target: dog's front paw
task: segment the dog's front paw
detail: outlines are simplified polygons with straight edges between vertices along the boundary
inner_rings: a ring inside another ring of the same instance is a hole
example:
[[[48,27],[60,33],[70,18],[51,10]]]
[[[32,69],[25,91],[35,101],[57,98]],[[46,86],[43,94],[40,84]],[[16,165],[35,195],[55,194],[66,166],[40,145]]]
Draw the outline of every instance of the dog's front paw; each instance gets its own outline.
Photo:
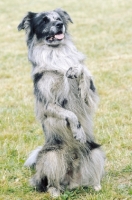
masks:
[[[66,77],[72,79],[79,77],[78,76],[78,71],[77,67],[70,67],[66,73]]]
[[[84,131],[82,127],[81,126],[80,122],[77,127],[77,128],[76,132],[73,133],[73,137],[77,140],[84,144],[86,141],[86,136]]]

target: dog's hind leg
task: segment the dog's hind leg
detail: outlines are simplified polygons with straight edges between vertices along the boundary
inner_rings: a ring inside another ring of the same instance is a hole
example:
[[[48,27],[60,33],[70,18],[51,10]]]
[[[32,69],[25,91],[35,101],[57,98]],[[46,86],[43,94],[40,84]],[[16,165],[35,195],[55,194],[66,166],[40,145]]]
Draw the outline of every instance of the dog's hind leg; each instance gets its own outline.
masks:
[[[87,186],[91,185],[97,191],[101,190],[101,187],[100,182],[104,173],[104,166],[105,158],[104,153],[100,150],[102,149],[98,148],[93,150],[92,150],[87,156],[82,159],[81,169],[82,179],[82,185]]]
[[[52,151],[49,146],[47,147],[44,146],[42,150],[38,155],[36,166],[36,173],[31,180],[31,185],[35,187],[37,190],[42,191],[48,191],[52,197],[56,197],[60,195],[60,190],[62,190],[60,183],[64,179],[67,169],[67,164],[65,160],[64,155],[63,149],[58,150],[60,149],[53,150],[53,147],[51,146]]]
[[[99,148],[92,150],[91,153],[91,160],[93,167],[94,174],[93,179],[93,186],[96,191],[102,190],[101,189],[101,187],[100,182],[102,178],[103,174],[104,176],[104,171],[105,157],[104,152]]]

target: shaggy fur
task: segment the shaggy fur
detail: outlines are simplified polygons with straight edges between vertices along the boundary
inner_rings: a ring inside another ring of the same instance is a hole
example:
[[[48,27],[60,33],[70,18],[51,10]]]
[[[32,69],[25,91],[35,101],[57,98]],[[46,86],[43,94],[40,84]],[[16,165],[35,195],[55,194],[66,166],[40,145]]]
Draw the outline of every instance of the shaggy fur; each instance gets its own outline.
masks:
[[[29,157],[25,163],[25,166],[31,166],[35,165],[36,173],[31,180],[31,184],[39,190],[42,191],[49,191],[52,196],[59,196],[60,192],[66,189],[71,189],[80,186],[93,186],[97,190],[101,189],[100,183],[104,170],[104,155],[100,147],[95,141],[93,133],[93,114],[97,105],[98,98],[91,74],[85,66],[84,63],[84,55],[77,50],[72,41],[67,31],[68,22],[73,22],[68,14],[68,13],[60,9],[48,12],[36,13],[29,12],[18,26],[18,30],[24,29],[26,33],[28,52],[28,57],[32,65],[32,74],[34,86],[34,92],[36,100],[36,114],[42,125],[45,136],[45,143],[43,147],[39,147],[30,154]]]

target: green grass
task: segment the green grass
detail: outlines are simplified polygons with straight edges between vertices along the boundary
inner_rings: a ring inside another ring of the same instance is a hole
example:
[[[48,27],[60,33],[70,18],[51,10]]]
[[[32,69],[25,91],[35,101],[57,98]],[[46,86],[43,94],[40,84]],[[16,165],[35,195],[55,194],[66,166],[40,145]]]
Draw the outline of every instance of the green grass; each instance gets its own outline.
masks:
[[[5,0],[0,2],[0,24],[1,28],[0,33],[0,122],[0,171],[1,175],[0,180],[0,200],[50,200],[49,194],[38,193],[30,186],[28,181],[34,172],[24,167],[23,164],[29,152],[39,145],[42,145],[43,137],[41,126],[35,118],[34,109],[33,85],[30,76],[31,67],[27,59],[27,50],[25,42],[24,32],[17,32],[17,26],[27,11],[32,11],[36,12],[50,10],[60,7],[68,11],[75,24],[69,26],[70,32],[78,49],[84,53],[88,58],[86,64],[94,76],[95,81],[100,97],[100,104],[95,119],[95,134],[98,142],[102,144],[107,157],[105,170],[106,172],[104,179],[102,181],[102,190],[97,193],[91,188],[81,188],[71,191],[66,191],[58,200],[68,200],[72,199],[79,200],[126,200],[131,199],[132,195],[132,105],[131,101],[132,97],[132,7],[132,0],[109,0],[105,1],[101,0],[88,1],[66,0],[62,1],[54,0],[22,0]]]

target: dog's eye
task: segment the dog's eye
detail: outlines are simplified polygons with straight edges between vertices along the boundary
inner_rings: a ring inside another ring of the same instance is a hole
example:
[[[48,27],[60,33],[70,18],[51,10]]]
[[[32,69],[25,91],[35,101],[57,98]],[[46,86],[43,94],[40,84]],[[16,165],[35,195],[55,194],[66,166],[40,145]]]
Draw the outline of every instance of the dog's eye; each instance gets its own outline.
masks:
[[[58,21],[61,21],[61,19],[59,18],[55,19]]]
[[[50,20],[46,17],[43,17],[43,21],[46,25],[49,21]]]

